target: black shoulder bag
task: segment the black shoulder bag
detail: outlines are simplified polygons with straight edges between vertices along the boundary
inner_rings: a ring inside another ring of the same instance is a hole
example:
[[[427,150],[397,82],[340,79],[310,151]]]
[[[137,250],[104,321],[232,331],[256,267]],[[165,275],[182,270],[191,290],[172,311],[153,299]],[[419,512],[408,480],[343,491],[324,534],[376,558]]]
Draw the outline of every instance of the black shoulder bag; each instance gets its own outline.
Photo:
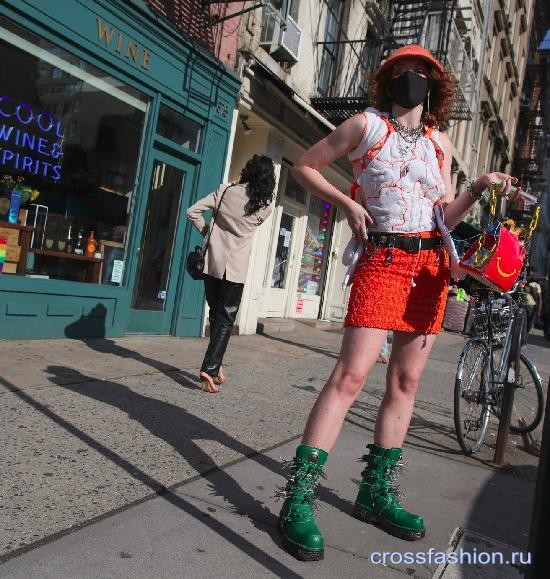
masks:
[[[208,248],[212,231],[215,225],[216,218],[223,198],[227,190],[232,185],[228,185],[223,192],[220,198],[220,200],[214,214],[212,226],[209,230],[205,241],[202,247],[197,245],[194,250],[187,255],[186,268],[190,276],[195,280],[204,279],[205,255]]]

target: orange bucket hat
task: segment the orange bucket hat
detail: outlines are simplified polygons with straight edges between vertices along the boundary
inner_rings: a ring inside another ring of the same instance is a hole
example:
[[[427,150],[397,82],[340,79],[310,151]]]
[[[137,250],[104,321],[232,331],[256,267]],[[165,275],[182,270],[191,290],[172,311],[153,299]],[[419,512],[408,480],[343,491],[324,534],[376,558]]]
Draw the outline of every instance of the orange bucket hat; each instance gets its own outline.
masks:
[[[376,73],[376,77],[387,72],[398,60],[405,58],[419,58],[425,61],[432,66],[436,70],[441,73],[445,70],[441,62],[437,60],[429,50],[417,44],[409,44],[401,47],[394,51],[380,67]]]

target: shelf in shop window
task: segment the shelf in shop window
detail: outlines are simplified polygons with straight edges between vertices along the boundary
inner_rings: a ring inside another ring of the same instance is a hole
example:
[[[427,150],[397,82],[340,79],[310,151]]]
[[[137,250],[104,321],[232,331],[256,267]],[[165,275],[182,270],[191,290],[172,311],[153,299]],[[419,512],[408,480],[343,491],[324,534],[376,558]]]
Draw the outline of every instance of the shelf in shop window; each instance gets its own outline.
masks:
[[[38,255],[43,255],[55,257],[62,258],[77,260],[81,261],[94,262],[98,263],[103,261],[103,258],[97,258],[92,256],[78,255],[70,253],[59,251],[44,249],[33,249],[32,252]]]
[[[0,228],[14,229],[17,230],[27,232],[31,232],[35,229],[33,226],[29,226],[25,225],[9,223],[9,222],[0,221]]]

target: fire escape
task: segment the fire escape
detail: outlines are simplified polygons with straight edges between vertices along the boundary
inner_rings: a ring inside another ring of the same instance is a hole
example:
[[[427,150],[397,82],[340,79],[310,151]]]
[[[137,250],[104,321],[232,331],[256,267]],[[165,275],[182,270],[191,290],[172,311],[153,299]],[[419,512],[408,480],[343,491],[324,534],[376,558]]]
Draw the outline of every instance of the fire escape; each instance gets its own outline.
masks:
[[[548,67],[536,47],[531,46],[531,60],[527,63],[516,138],[516,149],[514,161],[513,174],[518,177],[524,189],[537,198],[543,193],[544,185],[544,168],[546,141],[546,129],[544,119],[544,104],[547,98],[547,86],[548,82],[547,73]],[[530,212],[530,205],[520,200],[507,210],[510,216],[523,221]],[[536,35],[532,35],[531,41],[536,44]]]
[[[390,52],[400,46],[417,42],[430,49],[458,79],[459,89],[451,119],[468,121],[475,106],[475,76],[464,38],[468,35],[471,8],[457,7],[457,0],[424,1],[408,2],[399,0],[380,2],[367,0],[365,8],[367,19],[363,37],[354,39],[347,36],[344,24],[346,17],[346,3],[339,0],[327,0],[328,11],[325,29],[325,39],[317,43],[321,55],[317,89],[311,100],[313,107],[335,125],[368,107],[368,87],[369,77]]]

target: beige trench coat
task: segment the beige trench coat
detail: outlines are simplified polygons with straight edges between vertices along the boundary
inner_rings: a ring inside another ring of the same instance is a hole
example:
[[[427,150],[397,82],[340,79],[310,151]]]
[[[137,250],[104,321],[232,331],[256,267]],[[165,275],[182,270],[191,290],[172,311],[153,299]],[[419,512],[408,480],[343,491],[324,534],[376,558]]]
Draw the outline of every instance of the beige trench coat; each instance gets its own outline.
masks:
[[[228,281],[239,283],[244,283],[246,278],[254,231],[271,213],[273,203],[249,216],[245,216],[245,207],[249,200],[245,184],[237,184],[229,186],[223,198],[211,235],[208,250],[205,257],[205,273],[220,280],[225,276]],[[223,184],[215,191],[188,208],[187,213],[188,218],[204,237],[212,225],[212,220],[208,226],[203,217],[203,213],[208,210],[212,210],[212,219],[220,199],[228,184]]]

